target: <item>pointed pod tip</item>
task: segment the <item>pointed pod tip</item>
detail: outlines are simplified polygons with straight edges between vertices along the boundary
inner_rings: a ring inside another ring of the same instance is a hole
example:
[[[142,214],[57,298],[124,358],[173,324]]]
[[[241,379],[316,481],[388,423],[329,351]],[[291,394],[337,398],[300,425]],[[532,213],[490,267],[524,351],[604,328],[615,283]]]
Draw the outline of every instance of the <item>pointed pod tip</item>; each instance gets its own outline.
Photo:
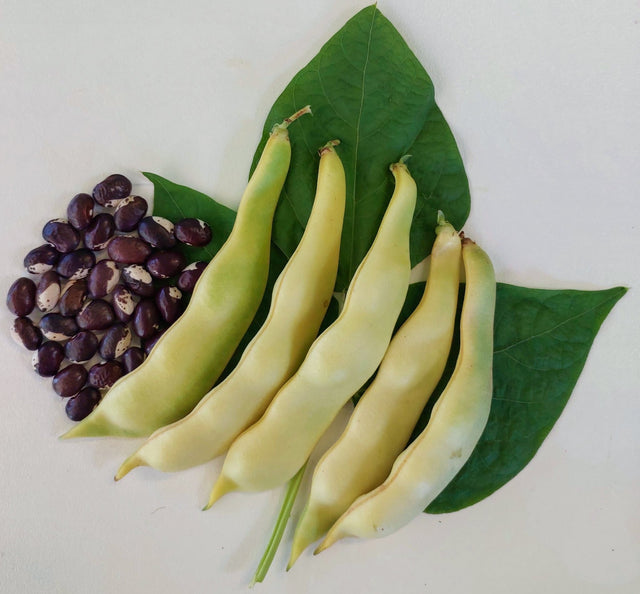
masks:
[[[204,511],[208,510],[213,504],[226,494],[236,489],[237,485],[223,475],[221,475],[213,486],[209,499],[203,510]]]

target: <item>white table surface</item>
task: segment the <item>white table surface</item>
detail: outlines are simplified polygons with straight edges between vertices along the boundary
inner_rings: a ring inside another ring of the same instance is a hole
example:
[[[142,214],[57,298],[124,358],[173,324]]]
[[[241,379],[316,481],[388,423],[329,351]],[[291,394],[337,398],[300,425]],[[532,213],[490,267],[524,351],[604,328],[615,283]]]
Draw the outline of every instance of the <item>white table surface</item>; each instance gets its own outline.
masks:
[[[255,589],[267,593],[533,593],[630,594],[640,592],[640,297],[640,109],[640,8],[634,0],[591,0],[583,2],[382,0],[377,5],[403,35],[434,80],[437,100],[457,138],[470,181],[473,209],[465,229],[491,254],[500,281],[536,287],[597,289],[620,285],[632,287],[603,325],[569,404],[532,462],[515,479],[483,502],[455,514],[421,517],[389,538],[368,542],[342,542],[316,558],[307,550],[289,574],[284,572],[291,536],[289,529],[266,581]],[[149,170],[201,190],[236,206],[265,117],[280,90],[341,25],[368,2],[354,0],[241,2],[193,1],[0,1],[0,272],[3,291],[20,275],[23,255],[39,241],[41,226],[50,217],[62,215],[69,199],[114,171],[129,175],[139,193],[150,197],[152,189],[138,171]],[[33,374],[29,355],[9,338],[10,313],[2,308],[0,344],[0,591],[4,593],[245,592],[279,509],[282,491],[226,497],[207,513],[200,511],[221,461],[172,476],[141,468],[116,485],[112,474],[135,444],[126,440],[59,441],[57,437],[70,425],[49,381]]]

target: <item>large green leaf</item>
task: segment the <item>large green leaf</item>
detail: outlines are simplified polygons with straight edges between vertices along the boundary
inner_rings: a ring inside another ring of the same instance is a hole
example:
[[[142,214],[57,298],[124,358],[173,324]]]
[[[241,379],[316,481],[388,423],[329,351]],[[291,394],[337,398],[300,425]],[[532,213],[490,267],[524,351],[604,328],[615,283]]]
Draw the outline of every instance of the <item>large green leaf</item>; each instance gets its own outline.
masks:
[[[413,155],[408,165],[417,183],[419,192],[411,239],[412,263],[417,263],[429,253],[433,241],[437,210],[441,209],[456,228],[460,228],[468,216],[470,202],[468,184],[462,161],[452,134],[434,100],[434,89],[429,76],[396,29],[373,5],[357,13],[322,48],[309,64],[296,74],[272,107],[265,124],[262,138],[254,158],[254,168],[273,124],[279,122],[305,105],[310,103],[314,115],[297,120],[291,127],[292,165],[275,215],[274,241],[287,257],[292,254],[302,234],[310,213],[315,191],[318,164],[317,149],[332,139],[340,139],[338,150],[345,167],[347,186],[347,200],[336,291],[344,291],[358,265],[373,241],[393,189],[393,181],[387,167],[405,154]]]
[[[562,412],[572,392],[600,326],[614,305],[626,292],[625,288],[619,287],[598,291],[554,290],[533,289],[498,283],[494,338],[493,400],[489,419],[484,432],[470,459],[454,479],[427,509],[428,513],[441,513],[459,510],[483,499],[505,484],[523,469],[533,457]],[[422,414],[412,437],[413,440],[426,425],[432,408],[452,373],[459,349],[459,334],[456,330],[450,356],[443,377]],[[425,283],[415,283],[410,288],[401,319],[407,318],[422,296]]]

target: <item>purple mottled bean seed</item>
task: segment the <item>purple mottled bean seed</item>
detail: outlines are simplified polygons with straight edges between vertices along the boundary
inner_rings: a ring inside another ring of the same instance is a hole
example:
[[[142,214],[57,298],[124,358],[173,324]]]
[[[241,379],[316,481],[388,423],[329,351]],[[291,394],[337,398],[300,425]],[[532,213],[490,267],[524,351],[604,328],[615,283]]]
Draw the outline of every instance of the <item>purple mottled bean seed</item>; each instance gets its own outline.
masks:
[[[61,369],[53,378],[52,385],[55,392],[62,397],[71,397],[78,393],[84,386],[87,380],[88,374],[86,369],[81,364],[73,363]]]
[[[58,263],[56,270],[60,276],[74,280],[84,278],[88,275],[91,269],[95,264],[95,257],[92,251],[82,248],[64,255]]]
[[[107,302],[101,299],[94,299],[86,302],[84,306],[76,316],[75,319],[79,328],[83,330],[103,330],[108,328],[115,322],[115,315],[112,306]]]
[[[129,347],[122,356],[122,362],[126,373],[129,373],[141,365],[145,358],[145,354],[144,350],[138,347]]]
[[[29,315],[35,309],[37,288],[33,280],[25,277],[22,277],[13,282],[8,291],[6,299],[6,305],[10,312],[17,316],[21,317]]]
[[[66,317],[56,313],[47,313],[40,319],[39,326],[41,331],[45,338],[54,341],[58,341],[62,342],[71,338],[78,332],[78,326],[74,317]]]
[[[207,245],[211,240],[212,236],[211,227],[205,222],[196,218],[185,218],[176,223],[174,231],[177,240],[187,245],[201,247]]]
[[[104,249],[107,245],[109,241],[114,235],[116,228],[114,218],[110,213],[100,213],[95,216],[87,228],[83,231],[83,238],[85,246],[90,249],[96,251]]]
[[[88,226],[92,219],[95,205],[93,198],[89,194],[81,193],[72,198],[67,207],[67,218],[69,222],[75,229],[80,231]]]
[[[156,334],[160,328],[161,316],[159,311],[155,303],[152,299],[143,299],[137,304],[133,317],[133,327],[134,331],[140,338],[145,339],[149,338]]]
[[[40,375],[44,377],[49,377],[53,376],[57,373],[64,358],[64,348],[58,343],[53,341],[49,341],[44,343],[33,353],[32,363],[35,371]]]
[[[174,233],[174,224],[166,218],[154,216],[149,216],[142,219],[138,227],[138,233],[147,243],[156,248],[163,249],[167,249],[176,245],[176,239]]]
[[[146,214],[148,208],[148,204],[146,200],[139,196],[132,195],[125,198],[119,203],[113,215],[116,227],[120,231],[127,232],[135,230],[138,224]]]
[[[66,343],[65,348],[66,357],[73,362],[84,362],[90,360],[97,352],[99,344],[99,340],[93,332],[89,331],[80,331]]]
[[[118,323],[109,328],[104,335],[100,343],[99,352],[102,358],[106,360],[110,360],[122,356],[129,347],[131,343],[132,336],[131,331],[125,324]]]
[[[132,187],[131,182],[124,175],[118,174],[111,174],[94,187],[93,192],[93,197],[96,202],[102,206],[111,207],[116,206],[119,201],[130,195]]]
[[[86,279],[69,280],[63,290],[59,302],[59,309],[61,314],[65,316],[75,316],[81,309],[84,303],[88,293],[87,283]]]
[[[122,264],[143,264],[152,252],[151,246],[146,242],[139,238],[130,236],[115,236],[109,243],[107,247],[107,252],[110,258],[115,261]]]
[[[69,419],[73,421],[80,421],[87,417],[90,414],[100,401],[101,397],[99,391],[91,386],[83,389],[75,396],[69,399],[66,404],[65,411]]]
[[[15,342],[29,350],[35,350],[42,344],[42,332],[33,323],[29,317],[19,317],[14,320],[10,330],[13,338]]]
[[[42,233],[44,240],[54,246],[59,253],[68,253],[74,251],[78,246],[80,242],[80,235],[66,219],[54,219],[47,222],[44,227]]]
[[[109,389],[124,373],[124,368],[119,362],[112,360],[94,365],[89,369],[88,376],[88,382],[90,386],[100,389]]]
[[[186,263],[186,258],[182,253],[175,250],[167,250],[165,251],[159,251],[149,257],[146,262],[146,267],[153,277],[163,279],[171,277],[179,273]]]
[[[39,280],[36,292],[36,304],[39,310],[45,313],[49,312],[55,308],[59,301],[61,293],[60,277],[55,271],[51,270],[44,273]]]
[[[111,293],[119,283],[121,273],[116,263],[111,260],[99,260],[89,273],[87,280],[87,285],[89,293],[93,298],[98,298],[103,297]]]
[[[180,290],[186,292],[192,292],[198,280],[204,271],[207,265],[206,262],[199,261],[191,264],[184,268],[180,274],[177,281],[177,285]]]
[[[155,291],[153,284],[153,280],[150,274],[143,266],[137,265],[132,265],[125,267],[122,271],[122,278],[129,289],[138,295],[145,297],[149,297],[153,295]]]
[[[41,274],[50,270],[53,269],[60,259],[60,254],[52,245],[44,244],[29,251],[24,259],[23,264],[27,271],[34,274]]]

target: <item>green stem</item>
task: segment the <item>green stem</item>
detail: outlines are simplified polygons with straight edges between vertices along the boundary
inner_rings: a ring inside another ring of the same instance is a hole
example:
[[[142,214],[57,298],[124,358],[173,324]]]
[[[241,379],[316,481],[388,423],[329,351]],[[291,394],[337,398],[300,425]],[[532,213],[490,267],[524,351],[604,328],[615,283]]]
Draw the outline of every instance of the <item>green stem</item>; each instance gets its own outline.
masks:
[[[268,544],[258,566],[250,587],[259,582],[263,581],[274,558],[290,516],[307,464],[307,461],[289,482],[287,488],[282,506]]]

